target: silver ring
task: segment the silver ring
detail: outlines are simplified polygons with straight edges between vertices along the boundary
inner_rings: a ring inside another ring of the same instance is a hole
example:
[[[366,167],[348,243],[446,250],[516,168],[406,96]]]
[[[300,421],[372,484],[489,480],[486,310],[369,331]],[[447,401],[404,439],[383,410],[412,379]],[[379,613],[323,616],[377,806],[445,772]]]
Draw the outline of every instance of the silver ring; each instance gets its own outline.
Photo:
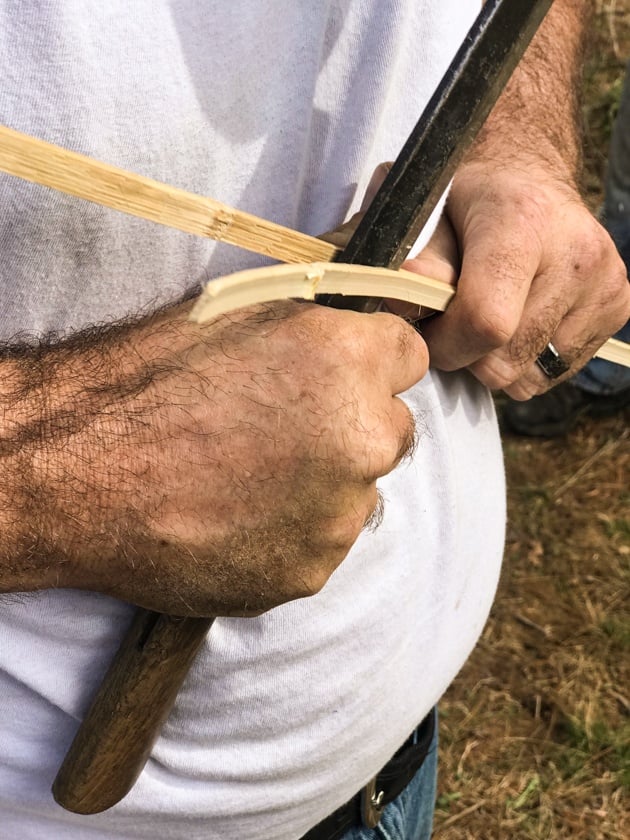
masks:
[[[543,352],[537,357],[536,362],[544,374],[550,379],[555,379],[561,376],[570,369],[570,365],[558,352],[553,343],[549,342]]]

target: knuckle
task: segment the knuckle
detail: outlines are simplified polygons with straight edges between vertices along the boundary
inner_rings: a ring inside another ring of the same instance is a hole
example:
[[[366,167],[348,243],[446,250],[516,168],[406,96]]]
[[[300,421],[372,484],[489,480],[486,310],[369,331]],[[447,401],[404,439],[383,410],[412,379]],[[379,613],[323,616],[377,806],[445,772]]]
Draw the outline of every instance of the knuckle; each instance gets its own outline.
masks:
[[[322,591],[329,579],[330,575],[320,570],[318,570],[312,574],[309,579],[309,584],[303,588],[301,592],[296,597],[298,598],[311,597]]]
[[[553,387],[553,382],[546,387],[527,381],[519,380],[504,389],[506,394],[512,399],[521,402],[529,400],[533,397]]]
[[[314,550],[310,545],[310,553],[301,552],[299,559],[297,557],[275,576],[267,570],[266,578],[271,584],[262,601],[265,610],[297,599],[311,597],[322,590],[334,571],[348,552],[335,545],[324,545]]]
[[[346,556],[356,541],[378,504],[378,497],[375,482],[362,486],[358,493],[355,489],[349,498],[339,505],[339,509],[334,517],[328,517],[321,523],[318,554],[323,558],[322,567],[330,575]]]
[[[393,338],[396,343],[397,356],[401,359],[426,354],[426,347],[424,342],[418,333],[413,327],[398,316],[392,316],[396,322],[393,328]]]
[[[398,342],[399,357],[413,359],[423,371],[424,373],[428,367],[429,361],[429,355],[426,343],[417,330],[412,326],[397,316],[400,332]]]
[[[622,283],[627,282],[627,275],[625,267],[609,234],[600,224],[591,219],[592,223],[590,228],[584,232],[579,242],[579,246],[573,257],[573,263],[571,267],[575,276],[589,282],[595,274],[600,282],[595,287],[601,290],[610,283],[618,289]]]
[[[591,264],[598,264],[607,261],[621,262],[612,238],[601,224],[597,223],[591,230],[590,236],[585,238],[585,245],[587,250],[586,255]]]
[[[375,342],[366,329],[362,320],[357,317],[357,313],[342,313],[353,317],[346,318],[343,324],[328,330],[324,352],[333,365],[342,365],[343,371],[349,365],[353,370],[358,371],[368,367],[370,358],[374,353]]]
[[[492,349],[502,347],[510,341],[518,326],[518,315],[505,306],[497,305],[493,307],[487,307],[471,311],[468,318],[468,326],[471,333],[480,345]]]
[[[382,428],[380,433],[373,433],[365,437],[362,443],[361,452],[356,454],[363,468],[360,470],[362,479],[370,483],[392,471],[404,459],[410,457],[415,450],[417,441],[416,424],[412,415],[403,402],[404,415],[401,421],[396,421],[387,428]]]
[[[346,557],[356,538],[356,536],[349,545],[330,545],[321,551],[316,561],[312,564],[307,577],[303,580],[301,593],[298,597],[309,597],[318,593],[324,588],[335,571],[341,564]]]
[[[411,457],[416,448],[418,441],[418,432],[416,419],[410,410],[401,400],[398,400],[401,404],[404,410],[404,415],[395,441],[396,445],[396,450],[394,454],[393,467],[402,460]]]
[[[373,316],[379,319],[388,343],[397,359],[405,359],[417,356],[425,357],[427,352],[425,343],[417,331],[408,323],[398,315],[380,312]],[[374,348],[380,353],[383,347]]]
[[[489,389],[493,391],[504,390],[512,384],[514,380],[513,376],[508,377],[500,375],[488,368],[481,368],[476,374],[479,381]]]
[[[293,583],[291,597],[286,600],[292,600],[300,598],[309,597],[317,594],[323,589],[334,569],[328,569],[319,564],[310,569],[308,575],[302,574],[295,579]]]
[[[552,210],[549,198],[544,191],[527,191],[513,195],[510,205],[511,220],[516,231],[524,231],[523,235],[540,237],[541,231],[546,230],[549,217]]]
[[[364,525],[365,517],[358,519],[351,524],[349,523],[344,527],[337,529],[335,534],[331,538],[331,544],[327,552],[326,563],[324,569],[329,577],[333,572],[349,553],[356,541]]]
[[[630,307],[630,288],[628,272],[625,264],[617,252],[615,252],[613,264],[612,268],[605,272],[604,279],[604,292],[607,298],[615,300],[626,310]]]

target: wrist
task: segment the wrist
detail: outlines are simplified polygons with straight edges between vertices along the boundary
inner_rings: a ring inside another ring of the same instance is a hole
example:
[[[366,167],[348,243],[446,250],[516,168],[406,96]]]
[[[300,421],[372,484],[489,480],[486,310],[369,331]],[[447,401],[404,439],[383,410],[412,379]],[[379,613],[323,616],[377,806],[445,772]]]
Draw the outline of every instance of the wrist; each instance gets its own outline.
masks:
[[[455,177],[455,182],[471,175],[486,178],[504,175],[518,179],[534,179],[545,182],[554,182],[559,186],[579,191],[583,162],[581,146],[576,133],[568,130],[563,137],[551,137],[530,132],[524,138],[513,137],[509,139],[496,134],[490,137],[490,127],[471,149],[460,165]]]
[[[583,202],[575,184],[560,172],[551,170],[536,160],[521,159],[511,166],[507,165],[488,164],[481,160],[469,162],[458,170],[449,193],[446,211],[456,230],[461,231],[464,220],[471,213],[483,207],[484,212],[500,214],[505,211],[513,218],[515,213],[523,216],[524,222],[531,216],[539,216],[542,224],[552,217],[561,205],[576,204],[581,206]]]
[[[583,89],[582,74],[589,23],[593,15],[592,0],[555,0],[523,58],[506,87],[469,153],[468,160],[512,168],[522,165],[541,167],[558,179],[576,186],[580,183],[582,170],[581,99]]]

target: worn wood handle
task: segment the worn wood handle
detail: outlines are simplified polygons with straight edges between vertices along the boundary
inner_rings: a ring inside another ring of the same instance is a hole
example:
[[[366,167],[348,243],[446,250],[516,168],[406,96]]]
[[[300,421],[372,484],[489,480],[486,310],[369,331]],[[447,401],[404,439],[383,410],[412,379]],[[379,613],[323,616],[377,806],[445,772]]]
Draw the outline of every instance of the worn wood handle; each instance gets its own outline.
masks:
[[[145,765],[152,747],[175,701],[177,694],[197,652],[213,622],[213,618],[179,618],[140,609],[104,679],[76,735],[54,782],[53,794],[57,802],[66,809],[81,814],[94,814],[112,807],[128,793]]]

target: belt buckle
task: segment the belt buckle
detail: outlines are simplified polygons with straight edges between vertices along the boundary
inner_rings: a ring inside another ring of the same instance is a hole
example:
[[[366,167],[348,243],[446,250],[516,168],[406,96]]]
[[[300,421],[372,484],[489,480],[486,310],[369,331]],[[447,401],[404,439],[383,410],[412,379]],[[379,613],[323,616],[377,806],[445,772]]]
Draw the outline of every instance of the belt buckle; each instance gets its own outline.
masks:
[[[365,827],[369,828],[373,828],[377,826],[380,820],[384,806],[383,800],[385,795],[383,790],[376,792],[376,776],[361,790],[361,818]]]

